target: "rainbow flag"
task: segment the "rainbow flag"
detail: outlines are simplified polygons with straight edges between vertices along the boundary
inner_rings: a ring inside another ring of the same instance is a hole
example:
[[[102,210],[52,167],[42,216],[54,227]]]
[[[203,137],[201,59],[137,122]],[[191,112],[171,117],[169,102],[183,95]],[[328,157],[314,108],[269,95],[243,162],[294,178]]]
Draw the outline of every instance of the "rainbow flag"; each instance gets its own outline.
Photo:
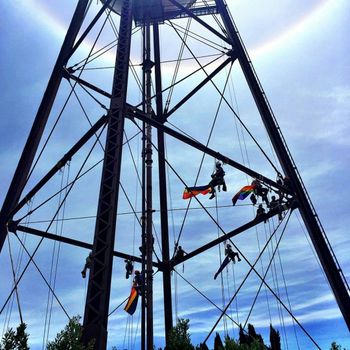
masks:
[[[208,185],[204,186],[190,187],[186,187],[183,193],[183,199],[188,199],[199,194],[205,195],[211,192],[211,187]]]
[[[254,185],[250,185],[248,186],[244,186],[244,187],[240,189],[240,191],[236,193],[232,199],[232,202],[233,206],[236,204],[237,200],[243,200],[249,195],[253,192],[256,186]]]
[[[123,309],[131,315],[133,315],[136,309],[138,301],[138,294],[135,288],[133,287],[132,287],[130,295],[126,305]]]

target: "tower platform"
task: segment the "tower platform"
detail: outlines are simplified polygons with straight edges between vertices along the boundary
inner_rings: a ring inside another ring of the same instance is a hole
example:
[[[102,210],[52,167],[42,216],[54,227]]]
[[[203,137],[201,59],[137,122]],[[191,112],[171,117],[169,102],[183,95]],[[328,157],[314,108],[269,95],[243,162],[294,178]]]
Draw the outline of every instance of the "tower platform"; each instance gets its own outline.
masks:
[[[181,9],[168,0],[134,0],[133,5],[133,16],[136,26],[142,25],[146,20],[153,24],[155,22],[162,23],[166,20],[188,17],[190,16],[185,10]],[[178,3],[185,8],[190,10],[197,16],[217,13],[216,5],[214,1],[207,1],[205,5],[202,1],[194,0],[177,0]],[[112,6],[109,6],[115,13],[120,14],[122,5],[122,0],[116,0]],[[102,4],[106,2],[106,0],[101,0]]]

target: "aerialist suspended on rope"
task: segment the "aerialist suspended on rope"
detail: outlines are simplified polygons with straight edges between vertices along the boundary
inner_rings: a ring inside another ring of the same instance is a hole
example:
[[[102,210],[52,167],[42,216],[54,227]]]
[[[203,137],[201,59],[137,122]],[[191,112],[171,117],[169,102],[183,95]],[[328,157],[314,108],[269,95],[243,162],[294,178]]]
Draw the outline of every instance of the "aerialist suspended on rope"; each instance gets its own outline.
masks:
[[[174,260],[178,260],[183,258],[186,255],[184,254],[188,254],[182,249],[182,246],[178,246],[178,248],[176,248],[174,259]]]
[[[92,252],[90,252],[86,259],[86,260],[83,270],[81,271],[82,277],[82,278],[86,278],[86,274],[87,270],[91,268],[92,264]]]
[[[266,223],[266,214],[265,209],[264,209],[262,204],[259,204],[256,214],[256,219],[260,219],[262,218],[264,219],[264,223]]]
[[[254,185],[254,190],[253,194],[250,199],[251,199],[252,203],[255,205],[257,202],[255,195],[258,196],[260,196],[264,202],[268,205],[269,203],[268,196],[267,198],[268,190],[268,189],[262,186],[262,184],[257,180],[253,180],[251,184],[253,187]]]
[[[183,258],[187,253],[182,249],[182,246],[178,246],[175,250],[174,260],[176,261]],[[182,271],[184,274],[184,264],[182,264]]]
[[[225,191],[226,193],[227,189],[226,184],[224,179],[225,173],[222,167],[222,165],[218,160],[216,163],[216,167],[215,172],[211,175],[212,179],[209,184],[209,185],[211,188],[211,195],[209,199],[213,199],[215,197],[216,193],[215,187],[219,187],[218,188],[219,193],[221,189],[221,184],[224,192]]]
[[[231,259],[233,263],[235,263],[235,259],[237,256],[237,260],[240,261],[241,261],[238,252],[234,252],[232,249],[230,244],[227,244],[225,250],[225,254],[226,256],[224,260],[216,273],[215,272],[214,278],[215,280],[218,276],[228,264],[230,261]]]
[[[133,270],[133,265],[131,260],[127,259],[125,261],[124,259],[125,265],[126,275],[126,279],[129,279],[129,276],[132,274]]]
[[[215,196],[216,192],[215,187],[218,187],[219,192],[220,191],[222,186],[223,191],[227,191],[227,187],[224,179],[225,173],[220,162],[216,162],[216,167],[215,172],[211,175],[212,179],[209,183],[208,185],[202,186],[186,187],[183,193],[183,199],[188,199],[192,197],[196,196],[199,194],[205,195],[209,193],[211,193],[211,197],[208,199],[213,199]]]
[[[281,203],[283,203],[279,200],[277,200],[275,196],[272,196],[271,199],[269,206],[270,210],[269,212],[273,213],[277,213],[280,221],[282,220],[282,213],[283,209]]]
[[[135,270],[135,273],[133,283],[133,287],[135,288],[139,295],[142,295],[142,289],[144,280],[143,276],[140,272],[139,270]]]

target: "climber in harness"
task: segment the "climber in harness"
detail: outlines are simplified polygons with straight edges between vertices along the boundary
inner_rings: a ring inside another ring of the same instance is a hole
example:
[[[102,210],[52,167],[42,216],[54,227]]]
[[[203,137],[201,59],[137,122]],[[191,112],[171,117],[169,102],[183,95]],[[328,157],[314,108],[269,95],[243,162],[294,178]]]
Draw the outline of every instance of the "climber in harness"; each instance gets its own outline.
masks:
[[[182,248],[182,246],[178,246],[175,251],[174,260],[175,262],[183,258],[185,258],[183,257],[187,254]],[[184,262],[182,265],[182,271],[184,274]]]
[[[252,203],[255,205],[257,201],[255,195],[261,197],[264,202],[268,205],[269,203],[268,196],[267,198],[268,190],[268,189],[262,186],[262,184],[257,180],[253,180],[251,184],[253,187],[254,185],[254,196],[252,195],[250,199],[251,199]]]
[[[141,254],[141,256],[142,258],[142,255],[146,255],[146,245],[141,245],[140,247],[139,245],[139,250]],[[154,248],[153,249],[154,244],[155,240],[154,241],[154,237],[152,234],[152,251]]]
[[[272,196],[269,204],[270,212],[277,213],[278,213],[278,217],[281,222],[282,219],[282,208],[280,198],[278,201],[275,196]]]
[[[92,252],[90,252],[86,259],[86,260],[83,270],[81,271],[82,277],[82,278],[86,278],[86,275],[87,269],[90,269],[92,265]]]
[[[142,289],[144,280],[142,275],[139,270],[135,270],[135,273],[133,282],[133,286],[139,295],[142,295]]]
[[[226,184],[224,179],[225,173],[222,167],[222,166],[221,162],[217,161],[216,163],[216,167],[215,172],[211,175],[212,179],[209,184],[209,185],[211,188],[211,195],[209,198],[209,199],[213,199],[215,196],[216,192],[215,188],[217,185],[218,189],[218,190],[220,193],[221,187],[222,184],[222,188],[226,193],[227,189]]]
[[[256,219],[264,218],[262,219],[264,219],[264,223],[266,223],[266,214],[265,209],[264,209],[262,204],[259,204],[256,214]]]
[[[126,275],[126,279],[129,279],[129,276],[132,274],[133,270],[133,265],[131,260],[127,259],[125,261],[124,259],[125,265]]]
[[[178,246],[178,248],[177,248],[175,253],[174,260],[178,260],[183,258],[186,255],[184,254],[188,254],[182,249],[182,246]]]
[[[227,244],[225,250],[225,254],[226,256],[224,260],[216,273],[215,272],[214,278],[215,280],[218,276],[228,264],[230,261],[231,259],[233,263],[235,263],[235,259],[237,256],[237,260],[240,262],[241,260],[239,256],[238,252],[234,252],[230,244]]]
[[[292,183],[289,177],[287,176],[286,175],[283,179],[283,185],[287,190],[291,192],[293,191],[292,187]]]

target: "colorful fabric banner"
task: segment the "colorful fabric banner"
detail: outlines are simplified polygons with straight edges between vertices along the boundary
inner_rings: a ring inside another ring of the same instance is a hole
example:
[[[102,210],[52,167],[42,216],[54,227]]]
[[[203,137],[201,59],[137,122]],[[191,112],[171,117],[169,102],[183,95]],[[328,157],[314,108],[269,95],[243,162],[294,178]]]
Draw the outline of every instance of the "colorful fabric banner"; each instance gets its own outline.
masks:
[[[256,186],[254,185],[250,185],[248,186],[244,186],[244,187],[240,189],[240,191],[236,193],[234,197],[232,198],[232,202],[233,206],[236,204],[237,200],[243,200],[249,195],[253,192]]]
[[[183,199],[188,199],[199,194],[205,195],[211,192],[211,187],[208,185],[204,186],[190,187],[185,188],[183,195]]]
[[[132,287],[130,295],[126,305],[123,309],[131,315],[133,315],[136,309],[138,301],[138,296],[139,296],[136,289],[133,287]]]

